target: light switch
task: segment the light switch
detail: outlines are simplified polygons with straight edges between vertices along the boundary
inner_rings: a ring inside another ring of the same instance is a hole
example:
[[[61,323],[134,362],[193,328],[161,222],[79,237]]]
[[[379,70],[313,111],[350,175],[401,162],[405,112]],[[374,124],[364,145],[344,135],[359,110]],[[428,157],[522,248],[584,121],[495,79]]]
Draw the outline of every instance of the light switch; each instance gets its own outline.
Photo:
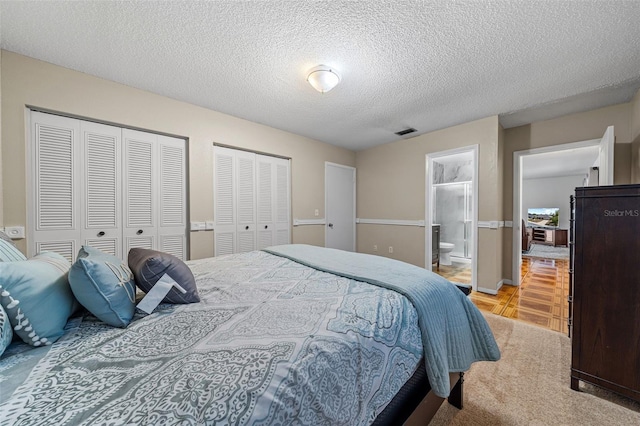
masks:
[[[205,222],[191,222],[191,231],[199,231],[204,230],[206,229],[206,225]]]

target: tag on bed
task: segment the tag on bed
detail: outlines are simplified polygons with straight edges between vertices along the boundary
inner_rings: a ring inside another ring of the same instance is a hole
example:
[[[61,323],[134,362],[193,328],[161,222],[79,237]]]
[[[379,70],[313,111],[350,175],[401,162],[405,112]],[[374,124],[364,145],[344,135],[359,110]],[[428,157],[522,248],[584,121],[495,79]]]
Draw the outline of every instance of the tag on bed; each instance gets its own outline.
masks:
[[[164,274],[156,283],[140,302],[136,307],[150,315],[155,308],[159,305],[174,285],[178,290],[184,294],[186,291],[183,287],[176,283],[168,274]]]

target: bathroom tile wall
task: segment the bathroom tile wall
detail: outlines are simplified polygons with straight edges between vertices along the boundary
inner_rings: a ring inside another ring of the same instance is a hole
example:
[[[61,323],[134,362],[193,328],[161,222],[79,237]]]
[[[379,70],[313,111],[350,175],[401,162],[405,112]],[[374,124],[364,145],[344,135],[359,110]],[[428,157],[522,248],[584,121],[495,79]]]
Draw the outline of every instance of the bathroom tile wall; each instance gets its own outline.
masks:
[[[434,161],[433,163],[434,169],[434,183],[436,184],[460,182],[472,181],[473,171],[472,160],[468,160],[466,161],[462,161],[446,163],[445,164]]]

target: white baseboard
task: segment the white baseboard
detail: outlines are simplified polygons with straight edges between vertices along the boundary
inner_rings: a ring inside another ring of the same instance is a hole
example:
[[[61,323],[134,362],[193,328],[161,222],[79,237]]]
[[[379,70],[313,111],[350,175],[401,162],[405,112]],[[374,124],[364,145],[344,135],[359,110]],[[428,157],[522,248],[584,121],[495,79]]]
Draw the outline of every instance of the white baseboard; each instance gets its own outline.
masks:
[[[489,294],[496,295],[497,295],[498,291],[499,290],[485,288],[481,287],[479,287],[478,286],[477,291]]]
[[[501,279],[497,284],[496,289],[491,289],[480,287],[477,288],[477,291],[490,294],[493,295],[497,295],[498,292],[503,285],[504,284],[511,284],[511,281],[506,279]]]

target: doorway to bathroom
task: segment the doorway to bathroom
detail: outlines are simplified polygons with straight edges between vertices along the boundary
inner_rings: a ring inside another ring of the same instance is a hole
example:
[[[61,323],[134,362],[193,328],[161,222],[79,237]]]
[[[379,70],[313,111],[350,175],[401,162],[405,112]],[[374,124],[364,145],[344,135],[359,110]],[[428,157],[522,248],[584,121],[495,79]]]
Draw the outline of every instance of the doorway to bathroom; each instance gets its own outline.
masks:
[[[478,145],[426,154],[426,184],[425,211],[426,237],[426,267],[452,281],[471,285],[474,291],[477,287],[477,270],[476,261],[477,246],[478,174]]]

